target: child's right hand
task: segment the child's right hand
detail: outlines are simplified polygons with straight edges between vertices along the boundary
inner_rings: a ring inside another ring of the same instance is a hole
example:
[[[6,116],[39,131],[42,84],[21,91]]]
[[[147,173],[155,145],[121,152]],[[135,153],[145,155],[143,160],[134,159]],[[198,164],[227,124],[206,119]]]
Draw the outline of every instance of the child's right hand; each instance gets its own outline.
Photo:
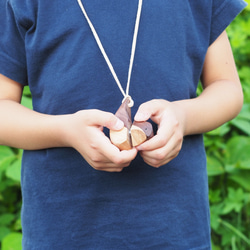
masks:
[[[64,129],[64,137],[68,146],[75,148],[85,159],[94,169],[103,171],[114,172],[119,172],[123,170],[123,168],[129,166],[131,162],[137,155],[137,151],[135,148],[128,150],[120,151],[117,147],[112,144],[107,136],[103,132],[103,127],[114,130],[119,130],[123,128],[124,124],[116,116],[111,113],[106,112],[98,110],[83,110],[71,115],[66,115],[67,119],[63,125]]]
[[[73,114],[63,115],[50,115],[37,112],[26,108],[20,104],[23,87],[22,85],[0,74],[0,115],[1,119],[0,126],[0,145],[7,145],[13,147],[29,150],[37,150],[56,147],[73,147],[79,152],[92,167],[98,170],[113,172],[122,171],[123,168],[129,165],[132,160],[136,157],[137,151],[135,148],[128,151],[121,151],[111,143],[109,139],[103,132],[103,126],[113,130],[118,130],[122,129],[124,125],[114,114],[97,110],[83,110]]]

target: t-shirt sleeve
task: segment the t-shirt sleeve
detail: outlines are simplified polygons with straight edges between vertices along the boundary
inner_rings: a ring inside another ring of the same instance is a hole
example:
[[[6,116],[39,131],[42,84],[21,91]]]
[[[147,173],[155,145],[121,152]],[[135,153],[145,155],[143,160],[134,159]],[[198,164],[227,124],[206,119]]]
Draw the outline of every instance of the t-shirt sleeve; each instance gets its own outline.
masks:
[[[247,4],[242,0],[213,0],[211,25],[210,42],[210,46],[226,28],[241,11],[245,8]]]
[[[24,33],[21,27],[18,26],[18,23],[16,18],[12,7],[8,0],[3,0],[0,4],[0,65],[0,74],[2,74],[13,80],[18,82],[24,85],[28,85],[27,78],[26,55],[25,50]]]

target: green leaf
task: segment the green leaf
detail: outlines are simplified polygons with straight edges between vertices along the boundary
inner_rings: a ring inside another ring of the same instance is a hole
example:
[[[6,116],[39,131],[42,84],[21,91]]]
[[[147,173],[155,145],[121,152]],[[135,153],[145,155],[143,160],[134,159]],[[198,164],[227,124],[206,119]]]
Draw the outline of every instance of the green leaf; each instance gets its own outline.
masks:
[[[227,177],[237,183],[246,190],[250,192],[250,171],[242,170],[237,173],[232,174],[234,175],[230,175]]]
[[[23,91],[23,95],[27,96],[31,96],[31,92],[29,87],[27,84],[25,87],[24,85]]]
[[[7,157],[3,159],[0,163],[0,186],[2,182],[2,180],[6,170],[11,163],[17,158],[13,155],[14,156]]]
[[[220,225],[220,230],[219,228],[221,235],[222,239],[221,241],[221,245],[224,247],[221,249],[225,249],[227,245],[231,245],[231,240],[234,236],[234,233],[231,231],[227,229],[229,228],[221,227]]]
[[[226,163],[230,165],[232,164],[236,165],[237,164],[241,164],[241,162],[247,161],[249,160],[250,144],[250,138],[245,136],[236,136],[229,140],[228,144],[227,142],[226,151]]]
[[[230,130],[229,124],[227,123],[224,124],[217,128],[209,132],[207,132],[208,135],[217,136],[215,135],[223,136],[229,132]]]
[[[217,231],[220,225],[219,219],[221,214],[221,212],[223,208],[223,204],[221,203],[213,205],[210,206],[211,220],[210,218],[211,223],[211,226],[213,230]]]
[[[241,161],[239,166],[237,167],[240,169],[246,170],[250,170],[250,159],[245,160]]]
[[[228,190],[228,195],[226,199],[224,201],[224,207],[222,212],[223,214],[227,214],[231,212],[231,211],[240,212],[242,208],[244,205],[245,198],[245,194],[241,187],[236,190],[233,188],[229,187]]]
[[[3,226],[7,226],[7,225],[11,224],[11,223],[15,218],[16,217],[12,214],[4,214],[0,216],[0,225]]]
[[[232,225],[226,221],[219,219],[219,222],[228,229],[230,230],[242,240],[249,246],[250,246],[250,239],[247,238],[242,232]]]
[[[237,250],[236,239],[236,238],[234,235],[231,240],[231,244],[232,250]]]
[[[241,79],[245,79],[243,78],[248,79],[250,76],[250,71],[249,67],[245,66],[242,67],[242,68],[238,70],[239,75]]]
[[[209,201],[212,203],[217,203],[221,201],[221,190],[219,189],[215,190],[209,189]]]
[[[220,247],[216,245],[212,242],[211,245],[212,243],[212,250],[221,250],[221,248]]]
[[[0,163],[2,159],[9,156],[13,155],[13,153],[11,149],[9,147],[0,145]]]
[[[2,243],[2,250],[21,250],[22,248],[22,234],[20,233],[11,233],[9,234],[5,237],[3,238]]]
[[[245,103],[239,115],[229,123],[236,127],[243,132],[248,135],[250,135],[250,105]],[[249,73],[249,77],[250,79],[250,75]],[[249,72],[250,74],[250,71]]]
[[[20,231],[22,228],[21,222],[21,218],[20,218],[16,220],[13,228],[15,231]]]
[[[0,183],[1,181],[3,176],[8,166],[16,159],[16,155],[14,153],[9,147],[5,146],[0,146]]]
[[[207,172],[208,176],[214,176],[224,174],[225,171],[221,163],[215,158],[208,155],[207,156]]]
[[[243,132],[248,135],[250,135],[250,121],[243,119],[239,117],[231,121],[231,124],[236,127]]]
[[[250,10],[250,0],[245,0],[246,3],[247,1],[248,5],[246,6],[246,10]]]
[[[31,98],[24,96],[22,96],[22,99],[21,104],[26,107],[30,109],[33,109],[32,100]]]
[[[19,159],[15,161],[12,165],[7,168],[6,172],[6,176],[11,179],[15,181],[16,181],[20,182],[21,176],[21,159]]]
[[[10,229],[6,227],[0,226],[0,243],[4,237],[10,233]]]

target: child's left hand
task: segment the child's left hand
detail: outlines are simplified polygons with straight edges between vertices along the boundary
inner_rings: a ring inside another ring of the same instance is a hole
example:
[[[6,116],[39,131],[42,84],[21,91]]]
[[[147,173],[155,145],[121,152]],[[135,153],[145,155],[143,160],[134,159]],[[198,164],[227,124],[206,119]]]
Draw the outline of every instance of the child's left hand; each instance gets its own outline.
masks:
[[[185,115],[182,109],[177,103],[159,99],[160,100],[152,100],[142,104],[139,108],[134,118],[135,121],[145,121],[149,119],[158,124],[158,129],[157,133],[154,137],[137,147],[142,157],[146,163],[152,166],[157,168],[167,163],[176,157],[179,153],[181,149],[183,140],[185,119]]]

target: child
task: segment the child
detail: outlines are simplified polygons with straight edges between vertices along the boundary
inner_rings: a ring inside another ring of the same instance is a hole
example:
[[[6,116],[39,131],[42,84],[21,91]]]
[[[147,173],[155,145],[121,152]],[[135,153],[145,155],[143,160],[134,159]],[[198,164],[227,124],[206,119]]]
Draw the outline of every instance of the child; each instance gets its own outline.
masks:
[[[206,157],[201,133],[214,129],[237,115],[241,109],[243,97],[240,83],[225,28],[246,5],[242,0],[165,1],[161,0],[145,1],[132,0],[128,1],[59,0],[3,0],[1,4],[0,43],[0,143],[24,149],[21,180],[23,200],[22,215],[23,237],[23,249],[206,249],[210,249],[210,237],[208,189],[206,170]],[[130,88],[124,95],[130,95],[134,102],[132,113],[135,121],[153,120],[156,134],[153,138],[133,149],[121,151],[113,145],[103,131],[103,127],[114,130],[121,130],[124,123],[113,115],[120,105],[123,98],[117,85],[120,81],[122,89],[126,89],[129,66],[131,70]],[[20,105],[23,86],[28,84],[32,93],[34,112]],[[196,90],[200,78],[204,89],[203,93],[196,98]],[[105,49],[108,59],[104,60],[101,45]],[[91,23],[97,33],[101,43],[91,30]],[[108,64],[109,59],[113,67],[113,73]],[[119,80],[114,80],[114,71]],[[136,46],[131,50],[132,43]]]

